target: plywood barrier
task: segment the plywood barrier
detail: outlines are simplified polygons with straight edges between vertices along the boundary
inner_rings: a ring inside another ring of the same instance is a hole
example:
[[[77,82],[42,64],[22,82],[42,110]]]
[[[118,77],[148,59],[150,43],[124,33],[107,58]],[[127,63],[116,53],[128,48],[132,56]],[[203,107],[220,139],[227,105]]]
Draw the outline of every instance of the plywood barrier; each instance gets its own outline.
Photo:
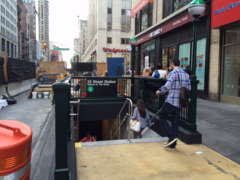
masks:
[[[107,63],[97,63],[97,73],[98,77],[100,77],[104,75],[105,73],[106,71],[107,73],[107,67],[108,69]]]
[[[39,62],[39,67],[40,73],[53,74],[57,74],[61,73],[64,74],[65,72],[65,62]]]

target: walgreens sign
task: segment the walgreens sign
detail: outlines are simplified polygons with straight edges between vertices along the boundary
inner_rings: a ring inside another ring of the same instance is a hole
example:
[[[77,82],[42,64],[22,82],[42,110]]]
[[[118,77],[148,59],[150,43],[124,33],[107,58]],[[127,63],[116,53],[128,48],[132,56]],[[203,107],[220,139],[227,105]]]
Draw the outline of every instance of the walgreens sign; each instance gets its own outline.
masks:
[[[108,48],[103,48],[103,51],[106,52],[115,52],[113,53],[122,52],[130,52],[132,51],[128,51],[127,49],[118,49],[112,48],[114,49]]]

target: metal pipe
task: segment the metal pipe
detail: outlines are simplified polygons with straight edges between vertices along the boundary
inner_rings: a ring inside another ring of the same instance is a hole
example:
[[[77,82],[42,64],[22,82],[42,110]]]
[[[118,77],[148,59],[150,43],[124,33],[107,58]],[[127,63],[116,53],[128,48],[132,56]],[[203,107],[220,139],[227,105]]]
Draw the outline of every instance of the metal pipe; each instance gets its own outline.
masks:
[[[128,141],[129,143],[132,143],[130,142],[130,118],[132,116],[132,114],[130,114],[131,116],[129,116],[129,118],[128,118]],[[131,111],[131,107],[130,106],[132,105],[129,103],[129,113]],[[132,112],[131,113],[132,113]]]
[[[119,115],[119,123],[118,136],[119,141],[120,139],[120,125],[121,124],[120,120],[121,122],[120,117]]]

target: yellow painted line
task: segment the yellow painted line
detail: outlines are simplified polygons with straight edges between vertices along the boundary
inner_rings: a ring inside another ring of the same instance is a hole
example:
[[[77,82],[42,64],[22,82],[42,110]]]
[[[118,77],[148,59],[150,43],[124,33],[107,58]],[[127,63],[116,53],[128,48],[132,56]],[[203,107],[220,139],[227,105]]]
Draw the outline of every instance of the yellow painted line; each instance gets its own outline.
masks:
[[[75,143],[75,148],[80,148],[81,147],[81,143]]]

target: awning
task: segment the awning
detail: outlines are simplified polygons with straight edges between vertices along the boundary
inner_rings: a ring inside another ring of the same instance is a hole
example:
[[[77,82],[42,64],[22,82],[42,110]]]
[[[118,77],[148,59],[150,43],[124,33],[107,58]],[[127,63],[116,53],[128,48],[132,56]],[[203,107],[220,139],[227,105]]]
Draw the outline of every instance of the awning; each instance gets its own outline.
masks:
[[[142,0],[132,9],[132,13],[131,17],[133,18],[135,15],[136,14],[147,4],[149,3],[153,3],[153,0]]]

